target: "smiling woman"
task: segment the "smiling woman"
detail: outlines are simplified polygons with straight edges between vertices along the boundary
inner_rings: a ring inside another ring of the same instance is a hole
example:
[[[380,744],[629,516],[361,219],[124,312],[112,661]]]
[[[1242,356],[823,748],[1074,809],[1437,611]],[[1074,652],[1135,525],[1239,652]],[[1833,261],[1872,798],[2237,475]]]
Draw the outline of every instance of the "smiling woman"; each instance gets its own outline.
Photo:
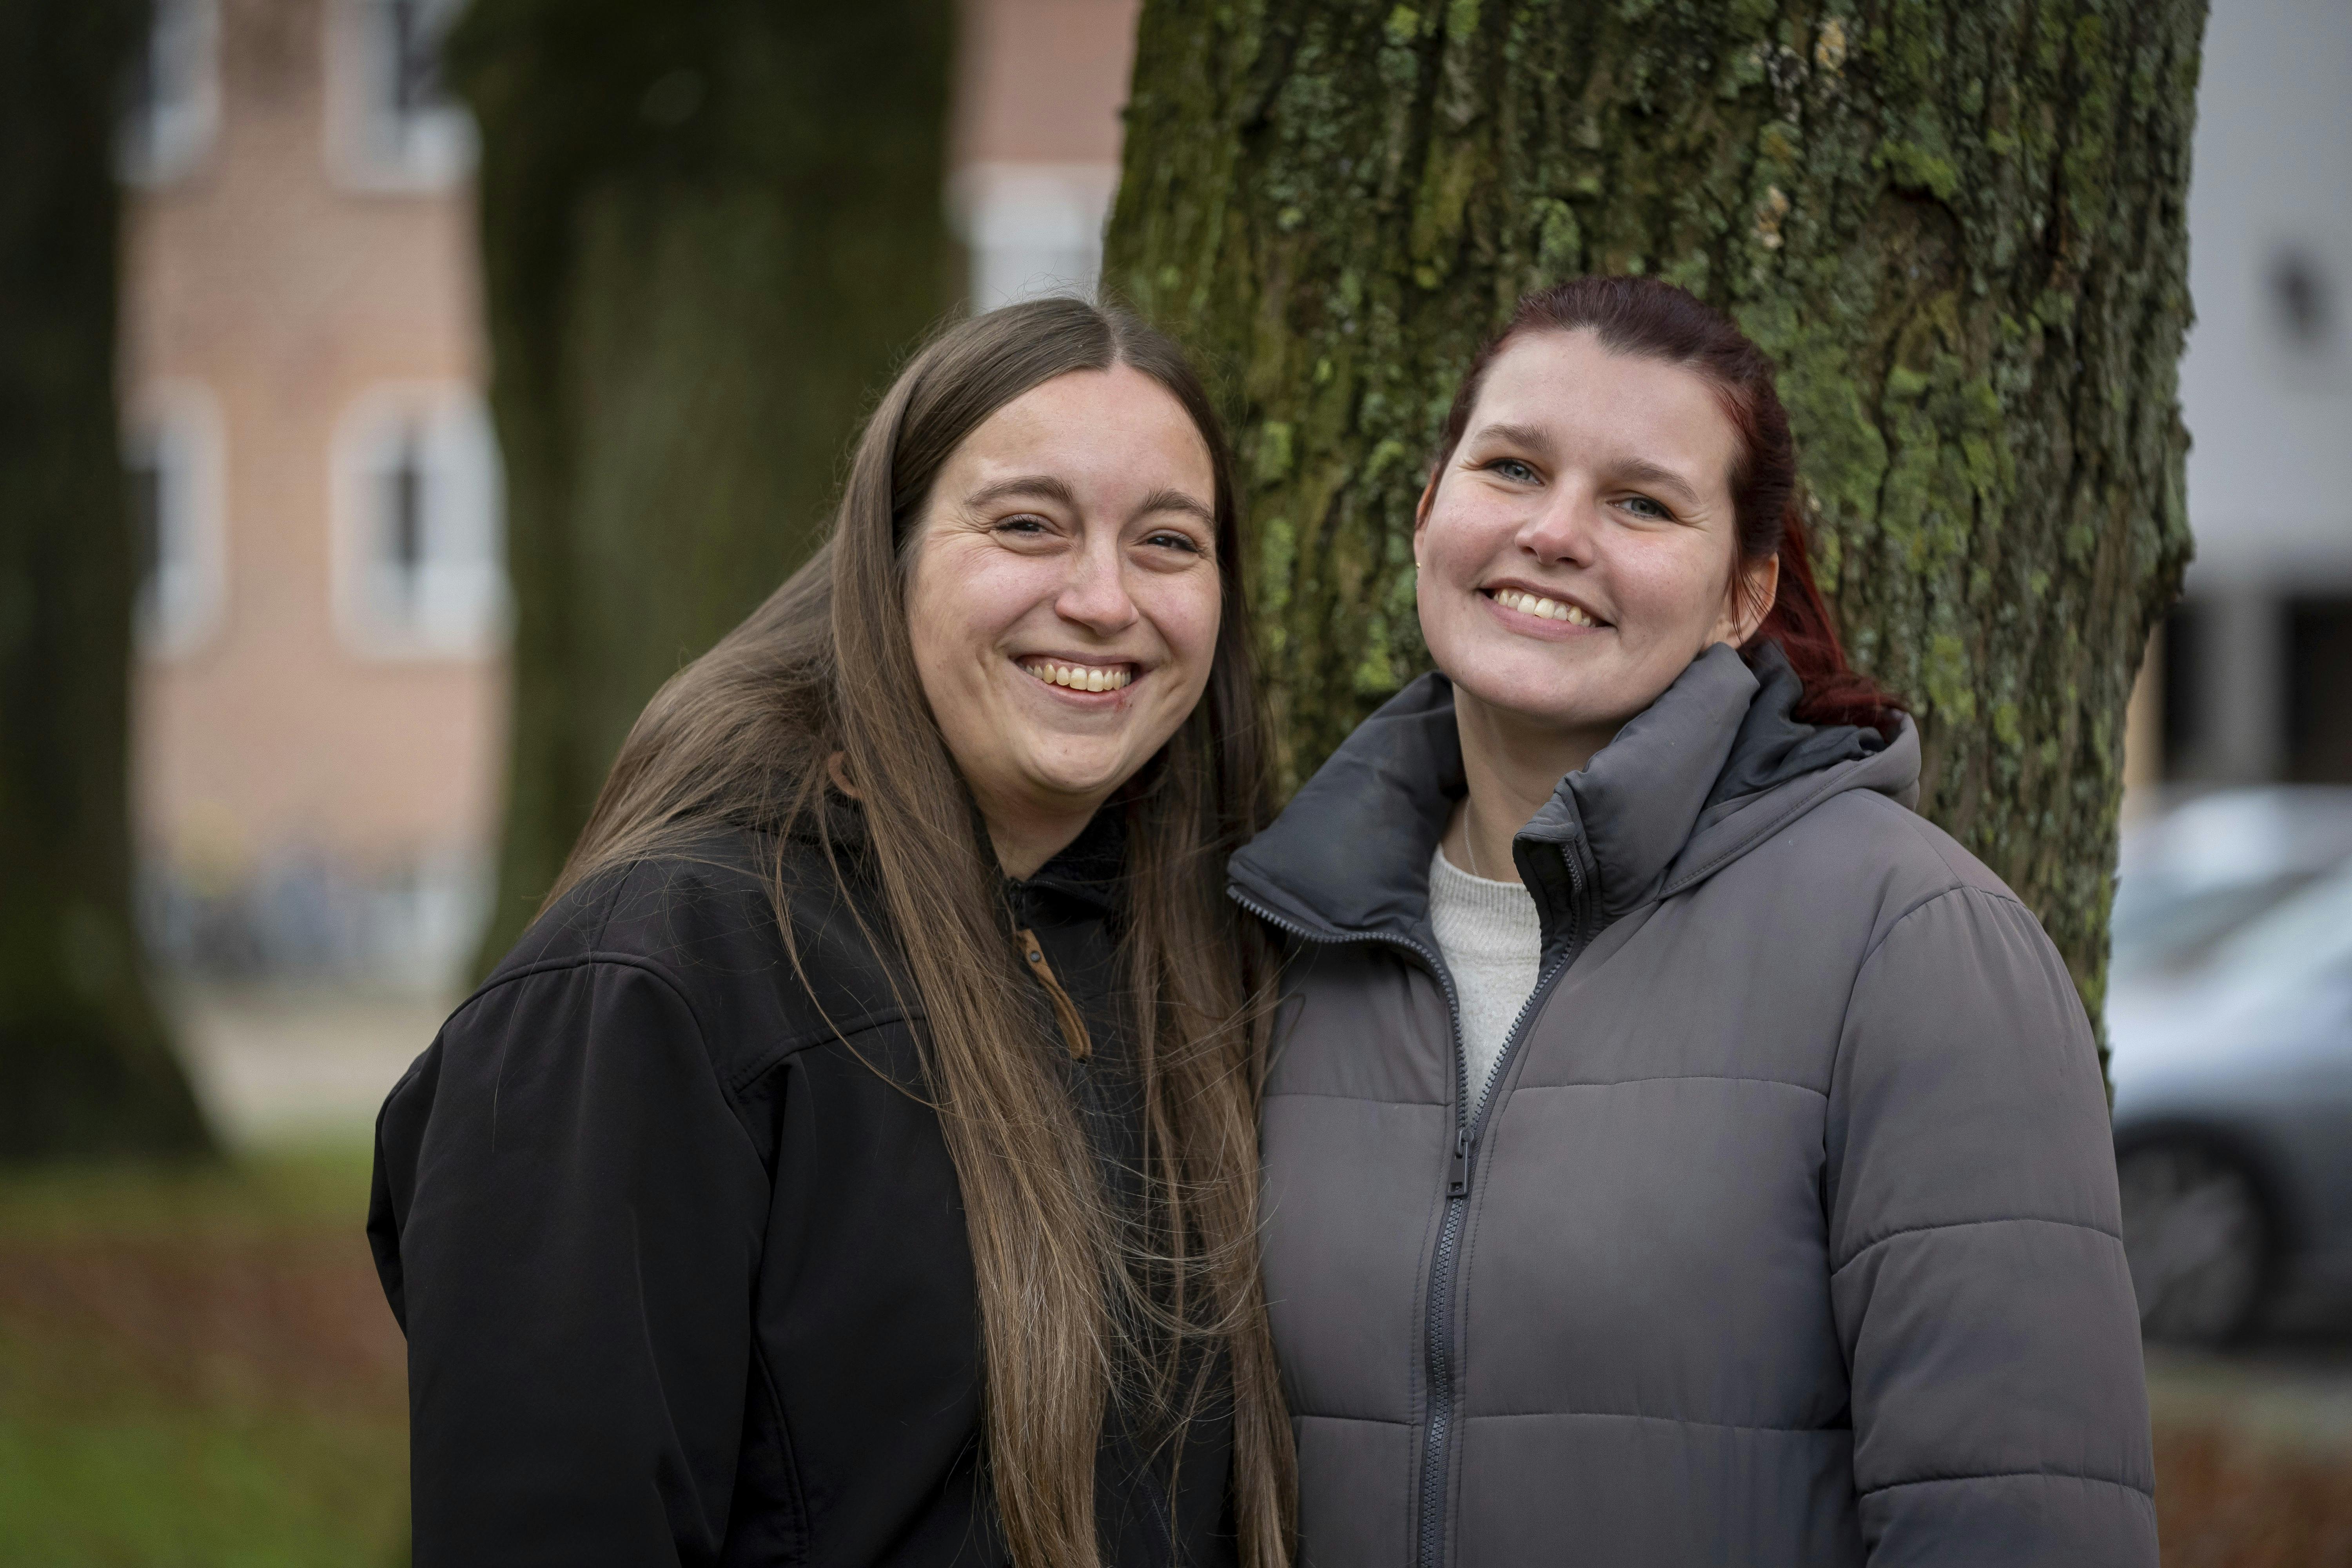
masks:
[[[1291,1447],[1256,1276],[1255,1106],[1273,967],[1264,936],[1223,898],[1218,868],[1262,820],[1262,770],[1229,457],[1203,389],[1170,342],[1121,314],[1060,299],[1016,306],[950,328],[908,363],[860,437],[829,542],[814,560],[648,704],[539,921],[394,1092],[382,1117],[371,1237],[410,1342],[416,1557],[421,1562],[1014,1563],[1029,1568],[1283,1563],[1289,1532]]]
[[[2154,1564],[2148,1425],[2103,1088],[2089,1026],[2058,954],[2009,889],[1913,812],[1920,758],[1912,723],[1845,662],[1802,550],[1791,442],[1769,363],[1727,319],[1654,279],[1584,278],[1531,296],[1465,377],[1423,496],[1414,539],[1421,626],[1438,668],[1370,717],[1231,868],[1233,896],[1297,943],[1264,1111],[1267,1293],[1299,1431],[1301,1551],[1307,1561],[1470,1568],[1508,1565]]]
[[[912,547],[908,609],[914,659],[947,743],[979,805],[1001,865],[1024,878],[1075,837],[1113,788],[1134,775],[1198,704],[1214,658],[1225,588],[1218,568],[1216,469],[1198,425],[1161,382],[1125,363],[1062,375],[1013,399],[979,426],[941,469]]]

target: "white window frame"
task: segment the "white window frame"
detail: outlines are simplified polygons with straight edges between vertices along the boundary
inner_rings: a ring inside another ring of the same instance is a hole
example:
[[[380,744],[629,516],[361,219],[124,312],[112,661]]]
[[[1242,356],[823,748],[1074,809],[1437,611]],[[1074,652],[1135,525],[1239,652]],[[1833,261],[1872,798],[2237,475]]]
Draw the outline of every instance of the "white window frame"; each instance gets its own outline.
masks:
[[[140,650],[148,657],[171,661],[189,657],[210,640],[224,618],[226,594],[226,436],[218,401],[204,383],[168,377],[146,385],[131,400],[123,423],[125,483],[136,469],[152,465],[156,474],[154,564],[137,584],[134,620]]]
[[[478,157],[478,133],[469,111],[446,95],[430,106],[404,113],[385,102],[383,89],[388,78],[395,75],[387,25],[394,5],[413,5],[418,24],[444,34],[461,8],[462,0],[328,0],[324,26],[327,161],[335,180],[350,188],[394,194],[442,191],[470,178]]]
[[[363,657],[386,660],[489,658],[503,647],[511,616],[505,570],[502,472],[488,413],[478,392],[468,384],[394,383],[374,386],[354,398],[337,423],[331,461],[331,569],[335,623],[345,646]],[[383,548],[388,529],[399,527],[387,513],[389,488],[404,484],[416,511],[411,523],[420,567],[405,572],[387,568]]]
[[[121,179],[134,185],[156,187],[185,177],[202,164],[216,139],[220,117],[218,0],[155,0],[151,28],[142,46],[145,81],[153,89],[152,96],[126,106],[117,127],[117,167]]]
[[[1118,178],[1115,163],[978,163],[958,171],[950,183],[950,218],[970,256],[970,306],[976,313],[1028,299],[1066,294],[1093,300],[1098,289],[1103,233]]]

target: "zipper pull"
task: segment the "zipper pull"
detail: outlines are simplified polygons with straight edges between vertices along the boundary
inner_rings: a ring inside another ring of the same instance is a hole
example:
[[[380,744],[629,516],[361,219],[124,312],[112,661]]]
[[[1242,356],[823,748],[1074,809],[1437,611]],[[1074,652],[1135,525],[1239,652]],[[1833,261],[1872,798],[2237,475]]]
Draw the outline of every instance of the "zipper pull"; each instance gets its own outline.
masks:
[[[1453,1154],[1449,1189],[1449,1196],[1457,1198],[1466,1195],[1469,1187],[1471,1136],[1469,1128],[1465,1125],[1458,1129]]]

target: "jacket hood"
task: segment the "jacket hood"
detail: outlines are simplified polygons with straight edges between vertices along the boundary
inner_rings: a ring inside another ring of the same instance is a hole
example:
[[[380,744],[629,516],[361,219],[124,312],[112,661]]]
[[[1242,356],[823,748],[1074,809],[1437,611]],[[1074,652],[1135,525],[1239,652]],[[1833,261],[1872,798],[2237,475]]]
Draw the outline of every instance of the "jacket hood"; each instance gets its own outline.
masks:
[[[1652,900],[1696,884],[1822,800],[1852,789],[1872,790],[1914,805],[1920,763],[1916,729],[1906,716],[1891,740],[1874,729],[1802,724],[1792,716],[1803,688],[1777,647],[1767,643],[1750,665],[1725,644],[1706,650],[1580,771],[1569,774],[1514,841],[1515,862],[1544,914],[1548,947],[1577,879],[1591,878],[1601,925]],[[1276,820],[1229,861],[1229,887],[1238,900],[1310,937],[1330,940],[1387,935],[1427,946],[1428,865],[1465,784],[1449,680],[1434,672],[1415,680],[1356,730]]]

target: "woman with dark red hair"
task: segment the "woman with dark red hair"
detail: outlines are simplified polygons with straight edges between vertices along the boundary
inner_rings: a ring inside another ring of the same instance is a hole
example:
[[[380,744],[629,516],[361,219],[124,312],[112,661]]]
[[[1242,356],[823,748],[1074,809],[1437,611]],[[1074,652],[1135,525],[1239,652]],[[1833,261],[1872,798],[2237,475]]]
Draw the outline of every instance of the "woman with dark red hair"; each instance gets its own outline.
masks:
[[[1266,1288],[1297,1430],[1303,1560],[1326,1568],[1523,1568],[1527,1565],[2155,1564],[2143,1372],[2095,1045],[2066,970],[2032,916],[1992,873],[1915,813],[1917,731],[1892,700],[1848,667],[1806,561],[1791,440],[1768,360],[1727,320],[1681,290],[1644,279],[1583,279],[1528,297],[1465,377],[1420,504],[1414,539],[1421,626],[1436,667],[1368,721],[1230,868],[1232,892],[1292,943],[1286,1006],[1264,1110]]]

